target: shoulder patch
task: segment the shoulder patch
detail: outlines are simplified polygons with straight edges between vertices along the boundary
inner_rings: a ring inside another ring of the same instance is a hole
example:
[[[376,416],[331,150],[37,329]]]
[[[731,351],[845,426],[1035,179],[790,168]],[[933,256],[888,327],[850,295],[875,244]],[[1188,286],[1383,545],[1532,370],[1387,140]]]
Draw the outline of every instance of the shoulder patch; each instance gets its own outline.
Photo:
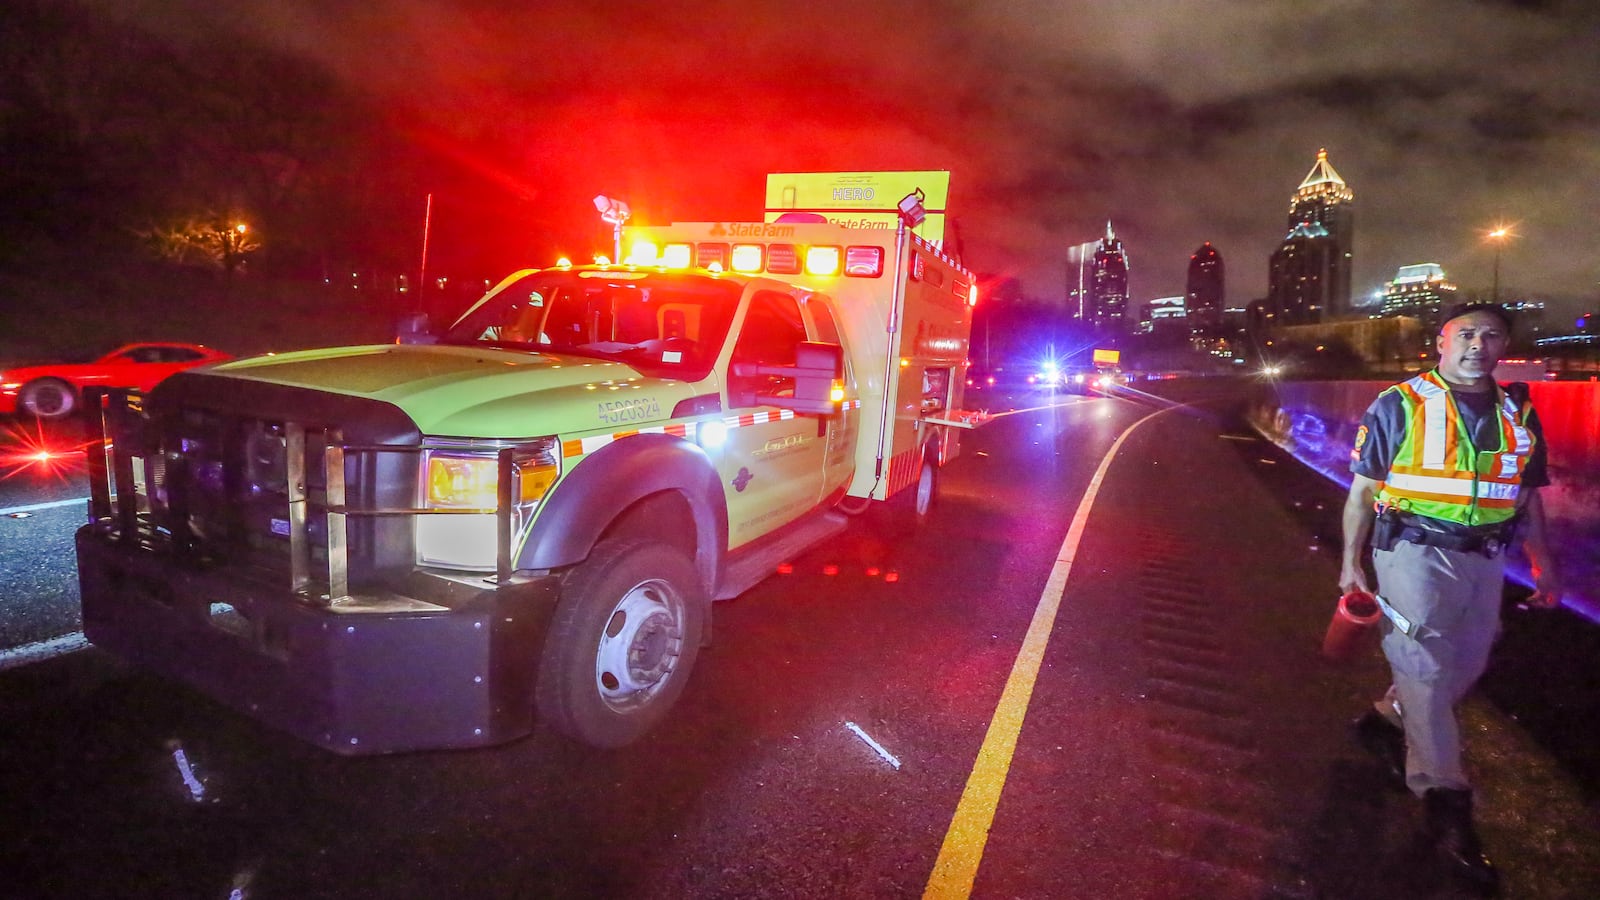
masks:
[[[1368,427],[1364,424],[1359,427],[1354,440],[1354,445],[1352,453],[1352,458],[1358,458],[1366,441],[1369,433]]]

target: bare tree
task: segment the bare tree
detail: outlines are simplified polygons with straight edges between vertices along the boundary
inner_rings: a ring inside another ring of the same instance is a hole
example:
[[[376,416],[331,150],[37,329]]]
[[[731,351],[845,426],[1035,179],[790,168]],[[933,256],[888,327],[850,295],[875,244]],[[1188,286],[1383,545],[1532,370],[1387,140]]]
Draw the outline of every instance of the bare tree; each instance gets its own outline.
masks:
[[[260,249],[261,241],[248,225],[236,217],[226,217],[213,214],[168,220],[139,229],[135,232],[158,258],[184,265],[203,264],[223,270],[229,277],[246,262],[248,255]]]

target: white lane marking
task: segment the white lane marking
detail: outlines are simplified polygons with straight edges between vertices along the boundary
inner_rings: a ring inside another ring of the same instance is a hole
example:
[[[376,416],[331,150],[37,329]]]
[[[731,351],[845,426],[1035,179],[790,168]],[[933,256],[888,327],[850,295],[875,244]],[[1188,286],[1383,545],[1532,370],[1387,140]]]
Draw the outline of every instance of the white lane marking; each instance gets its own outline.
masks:
[[[0,516],[60,507],[76,504],[87,504],[89,497],[76,498],[0,509]]]
[[[862,729],[852,721],[847,721],[844,726],[851,731],[871,748],[881,758],[895,769],[899,770],[901,766],[900,761],[872,738]]]
[[[81,631],[55,638],[0,651],[0,672],[45,660],[82,649],[89,645]]]
[[[82,632],[76,631],[59,637],[6,649],[0,650],[0,672],[43,661],[80,650],[90,646]],[[226,603],[213,603],[210,607],[210,615],[215,616],[232,611],[233,607]]]
[[[189,761],[185,752],[178,741],[174,740],[169,743],[179,774],[190,794],[190,799],[197,804],[205,799],[205,787],[194,771],[193,767]]]

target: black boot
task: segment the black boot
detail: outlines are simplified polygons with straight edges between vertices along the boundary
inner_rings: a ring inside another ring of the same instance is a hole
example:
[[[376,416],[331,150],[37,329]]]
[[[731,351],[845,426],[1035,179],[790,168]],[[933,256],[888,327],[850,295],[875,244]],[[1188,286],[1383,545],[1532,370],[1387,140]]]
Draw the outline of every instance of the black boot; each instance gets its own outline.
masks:
[[[1427,791],[1424,796],[1427,834],[1439,855],[1456,873],[1487,897],[1498,893],[1498,871],[1484,853],[1472,822],[1472,795],[1469,790],[1436,788]]]
[[[1406,788],[1406,749],[1403,731],[1375,709],[1371,709],[1352,723],[1352,733],[1358,744],[1382,765],[1388,785],[1403,792]]]

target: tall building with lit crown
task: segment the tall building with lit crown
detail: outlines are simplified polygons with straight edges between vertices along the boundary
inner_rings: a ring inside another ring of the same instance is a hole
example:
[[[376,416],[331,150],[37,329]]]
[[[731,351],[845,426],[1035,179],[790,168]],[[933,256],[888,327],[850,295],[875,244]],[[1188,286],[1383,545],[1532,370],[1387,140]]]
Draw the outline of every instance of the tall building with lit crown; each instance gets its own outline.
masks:
[[[1331,317],[1344,317],[1351,313],[1351,274],[1353,259],[1353,192],[1328,162],[1326,149],[1319,150],[1316,163],[1291,198],[1287,234],[1278,250],[1272,255],[1269,271],[1268,303],[1283,324],[1317,323]]]
[[[1116,237],[1108,219],[1105,237],[1099,242],[1091,263],[1087,309],[1091,320],[1096,328],[1116,333],[1128,331],[1128,283],[1129,261],[1121,240]]]
[[[1222,256],[1208,241],[1192,254],[1187,273],[1185,301],[1184,305],[1190,326],[1196,330],[1215,330],[1221,325],[1225,296],[1225,269]]]

